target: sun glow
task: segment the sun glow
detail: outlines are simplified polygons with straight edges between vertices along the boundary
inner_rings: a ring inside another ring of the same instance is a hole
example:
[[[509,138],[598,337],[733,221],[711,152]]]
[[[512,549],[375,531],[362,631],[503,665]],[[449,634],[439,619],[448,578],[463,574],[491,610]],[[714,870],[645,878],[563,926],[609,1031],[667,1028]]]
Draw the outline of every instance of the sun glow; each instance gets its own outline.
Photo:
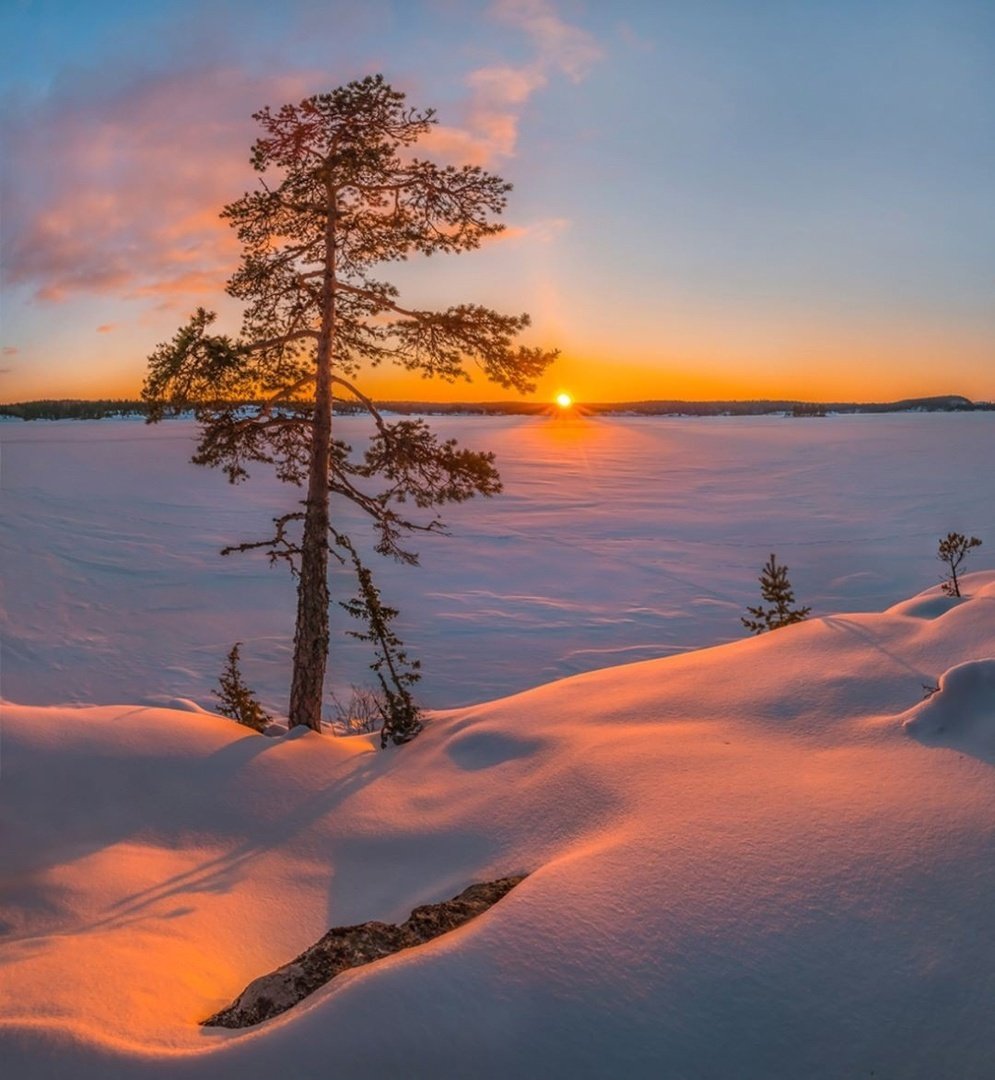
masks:
[[[573,404],[573,399],[571,395],[565,392],[561,392],[556,395],[555,402],[561,409],[569,409]]]

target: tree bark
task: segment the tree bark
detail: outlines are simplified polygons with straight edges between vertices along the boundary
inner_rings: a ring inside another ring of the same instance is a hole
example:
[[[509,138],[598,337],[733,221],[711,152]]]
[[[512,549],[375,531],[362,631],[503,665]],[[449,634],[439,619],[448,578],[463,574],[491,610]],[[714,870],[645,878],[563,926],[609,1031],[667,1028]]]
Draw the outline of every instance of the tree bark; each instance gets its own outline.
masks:
[[[336,251],[335,220],[336,194],[329,178],[326,182],[328,213],[325,228],[325,269],[322,288],[322,317],[316,357],[316,374],[311,448],[297,596],[297,614],[294,645],[293,673],[288,720],[290,728],[303,725],[320,732],[324,682],[329,646],[328,536],[330,520],[329,489],[332,413],[332,359],[335,330],[335,259]]]

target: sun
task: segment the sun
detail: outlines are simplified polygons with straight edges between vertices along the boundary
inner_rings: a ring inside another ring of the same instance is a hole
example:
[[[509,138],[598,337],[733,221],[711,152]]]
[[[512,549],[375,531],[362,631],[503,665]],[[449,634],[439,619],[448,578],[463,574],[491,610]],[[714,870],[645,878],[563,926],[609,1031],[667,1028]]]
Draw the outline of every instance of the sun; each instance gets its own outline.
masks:
[[[561,409],[569,409],[573,404],[573,398],[569,393],[561,392],[556,395],[555,402]]]

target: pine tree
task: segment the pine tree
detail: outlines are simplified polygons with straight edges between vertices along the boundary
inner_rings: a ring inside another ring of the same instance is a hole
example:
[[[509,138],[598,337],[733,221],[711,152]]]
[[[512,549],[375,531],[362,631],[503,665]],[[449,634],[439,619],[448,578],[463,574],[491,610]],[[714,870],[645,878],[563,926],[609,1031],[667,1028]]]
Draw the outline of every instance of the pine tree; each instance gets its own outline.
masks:
[[[942,581],[941,588],[946,595],[954,597],[961,597],[959,581],[957,572],[969,551],[982,545],[982,541],[974,536],[969,538],[957,532],[951,532],[939,541],[937,558],[947,565],[949,573],[948,577]]]
[[[268,463],[280,479],[306,489],[304,503],[275,519],[271,537],[224,550],[264,549],[272,560],[288,560],[297,578],[297,607],[289,724],[320,729],[324,680],[329,647],[328,565],[332,524],[330,498],[349,500],[373,519],[377,552],[412,564],[418,557],[403,542],[411,532],[443,530],[439,516],[419,521],[406,507],[424,510],[501,490],[492,454],[461,449],[453,440],[440,441],[422,420],[388,421],[360,386],[362,371],[385,362],[450,382],[467,378],[470,361],[501,386],[527,392],[556,353],[515,345],[515,337],[529,325],[528,315],[503,315],[473,303],[435,311],[403,307],[396,287],[373,276],[376,266],[417,254],[462,253],[504,228],[492,219],[504,210],[509,184],[476,166],[443,167],[414,156],[410,148],[435,124],[434,110],[417,110],[378,74],[274,111],[267,107],[254,115],[264,131],[253,147],[251,165],[266,178],[222,211],[244,247],[241,262],[226,290],[246,306],[237,338],[211,332],[215,314],[199,308],[187,325],[152,354],[143,393],[151,420],[192,407],[202,428],[194,462],[223,468],[232,483],[246,478],[250,464]],[[361,457],[332,433],[333,399],[351,402],[370,418],[373,434]]]
[[[793,590],[789,580],[787,566],[777,565],[775,556],[772,552],[769,561],[764,565],[760,579],[762,597],[771,607],[747,607],[752,618],[741,617],[742,624],[755,635],[802,621],[809,615],[812,607],[792,608],[795,601]]]
[[[228,654],[226,664],[219,679],[219,689],[211,693],[220,700],[219,712],[245,726],[262,733],[273,719],[263,708],[254,694],[245,684],[240,669],[240,642],[235,642]]]

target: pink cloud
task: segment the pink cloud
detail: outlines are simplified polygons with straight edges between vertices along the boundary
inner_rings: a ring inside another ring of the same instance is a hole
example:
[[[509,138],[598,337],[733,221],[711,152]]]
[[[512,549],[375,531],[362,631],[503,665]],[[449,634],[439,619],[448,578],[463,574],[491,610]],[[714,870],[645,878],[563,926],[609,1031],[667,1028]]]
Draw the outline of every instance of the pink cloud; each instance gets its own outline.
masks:
[[[19,348],[15,346],[4,346],[2,349],[2,355],[6,356],[10,356],[15,355],[19,353]]]
[[[479,69],[471,73],[466,80],[483,102],[496,106],[503,105],[507,106],[524,104],[534,92],[546,83],[546,76],[540,71],[527,68],[517,68],[509,66],[502,66]]]
[[[204,68],[179,73],[134,77],[106,93],[84,78],[65,84],[46,102],[7,110],[2,139],[5,146],[3,283],[29,290],[41,301],[56,302],[83,292],[152,301],[160,307],[188,307],[192,301],[213,303],[237,263],[240,248],[232,230],[218,216],[221,207],[257,182],[248,162],[249,147],[258,133],[250,114],[264,104],[279,105],[328,88],[325,72],[261,77],[237,70]],[[467,99],[457,125],[437,126],[419,149],[446,159],[486,164],[515,155],[523,108],[554,74],[580,79],[601,53],[591,36],[562,20],[547,0],[495,0],[490,15],[524,34],[533,54],[524,64],[483,66],[466,76]]]
[[[527,240],[545,244],[551,243],[570,227],[570,219],[562,218],[545,218],[523,225],[515,225],[509,226],[492,239],[499,241],[506,241]]]
[[[495,149],[481,133],[474,133],[466,129],[439,124],[434,126],[419,142],[417,148],[418,154],[428,154],[447,161],[487,166],[495,155]]]
[[[104,334],[112,332],[117,328],[118,324],[114,323],[100,324],[96,329],[97,334],[98,333]]]
[[[590,33],[565,21],[557,14],[554,5],[546,0],[495,0],[491,8],[495,17],[524,31],[531,40],[538,53],[538,62],[544,70],[555,69],[576,81],[581,80],[604,53]]]
[[[492,17],[523,32],[533,49],[533,57],[524,66],[498,65],[473,70],[465,79],[470,91],[470,100],[465,110],[466,118],[462,126],[436,126],[424,143],[431,151],[449,159],[488,165],[496,159],[512,157],[516,150],[520,118],[524,107],[533,95],[544,87],[553,73],[564,74],[575,81],[581,80],[603,52],[589,33],[564,21],[547,0],[495,0],[490,9]]]
[[[157,78],[126,87],[110,98],[98,101],[79,96],[53,102],[9,124],[6,140],[10,162],[5,190],[6,246],[4,272],[6,284],[31,287],[40,300],[57,301],[78,292],[111,293],[122,296],[172,296],[180,303],[185,295],[221,290],[237,259],[239,247],[232,230],[217,216],[222,206],[256,183],[247,156],[256,131],[249,114],[261,105],[299,99],[311,90],[304,77],[255,79],[239,72],[206,71]]]

